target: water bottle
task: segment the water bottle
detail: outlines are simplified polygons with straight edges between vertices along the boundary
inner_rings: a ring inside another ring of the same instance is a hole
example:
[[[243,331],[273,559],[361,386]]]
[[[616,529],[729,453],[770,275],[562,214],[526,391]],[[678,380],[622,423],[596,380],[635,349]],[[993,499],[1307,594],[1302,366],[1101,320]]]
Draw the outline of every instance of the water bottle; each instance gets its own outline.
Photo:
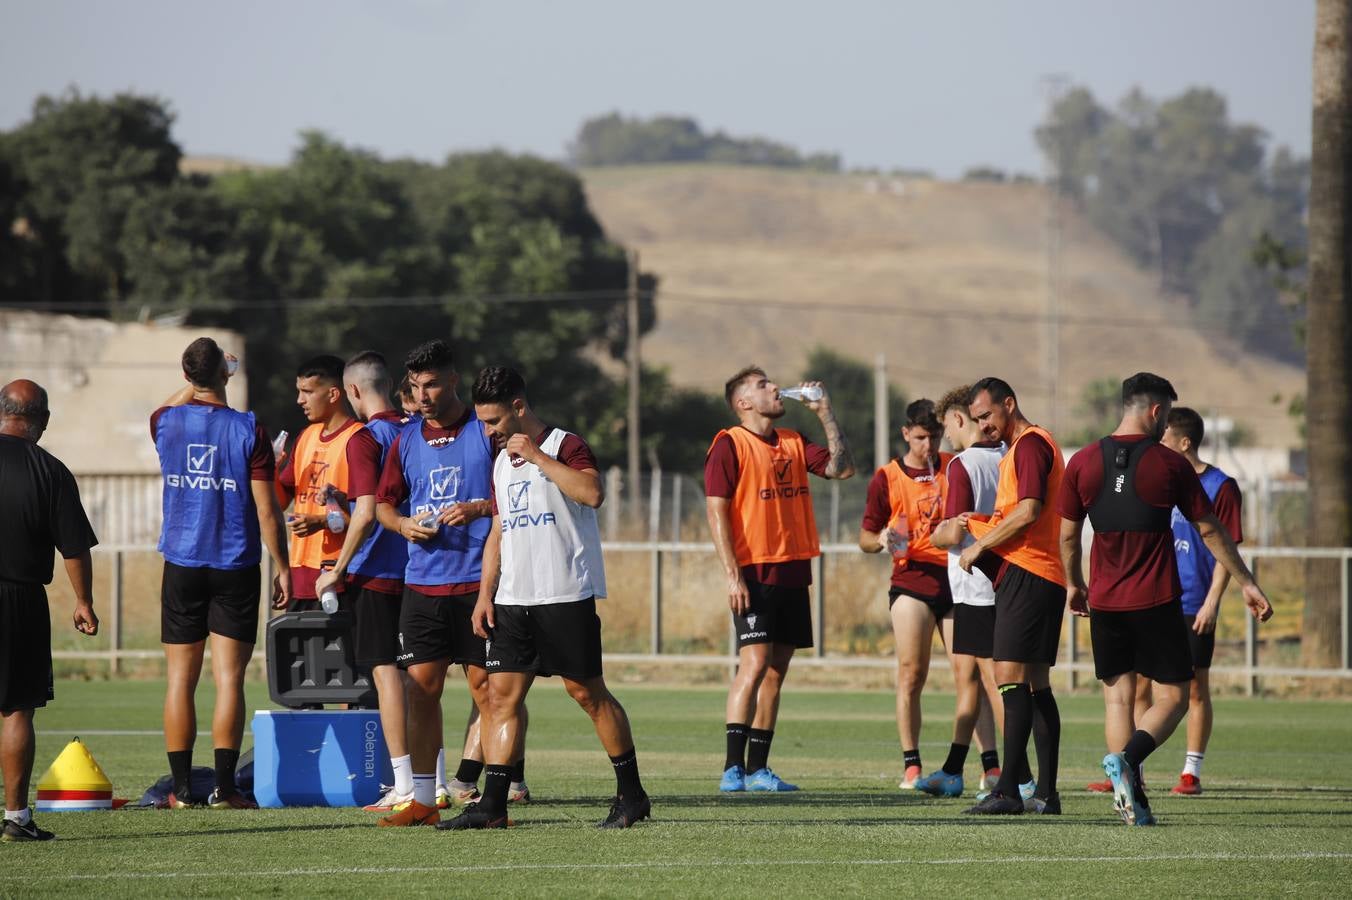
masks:
[[[887,545],[893,559],[898,560],[904,559],[907,555],[909,543],[909,532],[901,531],[894,527],[889,526],[886,533]]]
[[[781,399],[785,398],[797,400],[804,402],[815,402],[821,400],[823,393],[822,388],[818,386],[807,386],[805,387],[794,387],[781,389],[778,394]]]
[[[225,361],[227,376],[232,376],[237,373],[239,366],[239,360],[228,356]]]
[[[272,443],[272,448],[274,452],[274,459],[279,460],[285,451],[287,441],[289,434],[287,430],[282,429]]]
[[[331,615],[337,612],[339,607],[338,595],[334,587],[329,587],[321,595],[320,599],[321,607],[325,613]],[[321,564],[321,571],[333,568],[336,564],[336,560],[324,560]]]
[[[432,510],[422,517],[417,519],[417,524],[421,527],[430,529],[438,526],[437,518],[439,514],[437,510]]]
[[[345,530],[346,524],[341,507],[334,493],[334,489],[330,485],[326,490],[326,514],[325,518],[327,527],[331,533],[340,533]]]

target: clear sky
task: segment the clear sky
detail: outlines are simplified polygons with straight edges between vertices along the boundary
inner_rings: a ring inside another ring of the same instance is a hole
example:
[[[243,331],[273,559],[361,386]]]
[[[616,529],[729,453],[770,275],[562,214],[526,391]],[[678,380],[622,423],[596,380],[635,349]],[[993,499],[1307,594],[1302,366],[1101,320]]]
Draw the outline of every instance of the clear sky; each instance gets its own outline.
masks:
[[[316,128],[379,153],[437,160],[450,151],[496,146],[560,159],[582,119],[605,112],[692,114],[706,128],[775,138],[809,151],[839,151],[848,165],[922,167],[950,177],[977,163],[1036,173],[1042,166],[1030,133],[1044,110],[1040,76],[1060,72],[1112,102],[1134,85],[1162,97],[1195,85],[1213,86],[1229,99],[1232,117],[1265,127],[1275,142],[1308,155],[1313,0],[821,0],[651,2],[610,0],[462,2],[426,0],[122,0],[0,0],[0,129],[26,120],[34,97],[72,87],[99,94],[130,90],[166,97],[177,114],[175,134],[187,153],[281,163],[289,157],[301,128]]]

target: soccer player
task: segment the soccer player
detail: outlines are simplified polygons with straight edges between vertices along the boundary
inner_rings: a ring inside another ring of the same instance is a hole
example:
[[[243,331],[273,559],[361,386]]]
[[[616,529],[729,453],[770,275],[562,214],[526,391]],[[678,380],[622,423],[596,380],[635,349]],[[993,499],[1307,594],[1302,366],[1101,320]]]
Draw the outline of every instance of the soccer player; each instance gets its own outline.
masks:
[[[322,355],[303,363],[296,373],[297,401],[310,424],[298,437],[277,478],[277,496],[283,508],[295,501],[287,520],[290,533],[292,597],[288,612],[320,609],[315,585],[325,561],[335,561],[342,547],[350,511],[346,499],[350,475],[346,446],[362,425],[348,413],[343,387],[343,361],[336,356]],[[337,507],[344,520],[341,530],[333,531],[327,523],[328,500],[332,491],[337,491]],[[346,598],[340,601],[346,607]]]
[[[381,526],[409,542],[400,620],[398,664],[408,673],[408,731],[414,798],[379,821],[382,826],[436,825],[438,817],[436,762],[442,748],[441,698],[449,664],[462,665],[473,700],[482,715],[488,701],[484,642],[475,636],[470,618],[480,586],[484,547],[490,531],[492,466],[496,448],[472,410],[457,395],[459,380],[451,348],[439,339],[415,347],[404,360],[419,412],[398,433],[387,453],[377,491],[376,514]],[[480,773],[465,769],[473,760],[464,760],[457,779],[473,783]]]
[[[320,573],[314,589],[321,595],[329,588],[350,596],[348,607],[354,615],[353,642],[355,664],[368,670],[377,692],[381,723],[394,774],[394,786],[367,811],[386,811],[413,798],[412,763],[407,750],[404,681],[396,662],[399,651],[399,622],[408,552],[406,539],[376,524],[376,493],[385,458],[401,427],[401,415],[390,404],[391,378],[385,358],[375,351],[363,351],[347,361],[343,370],[343,388],[350,406],[364,425],[347,440],[345,452],[349,481],[350,522],[334,566]]]
[[[958,566],[959,553],[974,540],[958,522],[962,513],[992,514],[1001,460],[1006,452],[1003,444],[986,440],[967,410],[970,384],[947,392],[935,409],[944,427],[944,434],[956,452],[946,466],[943,520],[931,536],[935,546],[947,550],[947,577],[953,597],[951,660],[957,697],[953,741],[944,767],[923,781],[927,792],[943,796],[959,796],[963,790],[962,767],[974,730],[980,747],[983,774],[978,802],[994,787],[1000,774],[994,734],[995,718],[1003,725],[1003,708],[996,685],[992,660],[995,616],[993,578],[998,574],[1000,559],[993,553],[982,554],[969,574]],[[1019,777],[1021,796],[1031,797],[1034,789],[1030,772]]]
[[[229,409],[226,396],[230,359],[211,338],[193,340],[181,356],[186,384],[150,416],[150,428],[163,478],[163,526],[158,548],[164,557],[161,630],[167,669],[164,732],[173,785],[167,801],[169,808],[185,808],[205,802],[213,808],[257,808],[236,790],[235,775],[244,729],[244,677],[254,649],[259,625],[261,539],[276,566],[275,604],[282,608],[289,598],[291,580],[281,514],[273,494],[274,456],[267,432],[252,414]],[[210,634],[216,698],[212,727],[216,785],[209,798],[192,797],[190,779],[197,726],[195,695]]]
[[[1193,467],[1185,457],[1159,445],[1176,392],[1167,380],[1144,371],[1124,380],[1122,389],[1123,419],[1112,435],[1077,452],[1068,464],[1059,503],[1062,557],[1069,581],[1067,600],[1074,613],[1089,616],[1096,674],[1105,685],[1105,734],[1109,747],[1122,748],[1105,756],[1102,767],[1113,784],[1114,806],[1128,825],[1150,825],[1156,822],[1140,780],[1139,765],[1168,738],[1187,710],[1187,685],[1194,673],[1180,597],[1182,593],[1172,546],[1171,512],[1175,507],[1197,526],[1203,542],[1241,585],[1247,607],[1259,621],[1269,618],[1273,610],[1217,517]],[[1139,721],[1132,721],[1137,678],[1150,677],[1156,684],[1156,701]],[[1092,583],[1086,588],[1081,567],[1081,535],[1086,514],[1094,526],[1091,560]]]
[[[735,374],[725,385],[725,399],[738,418],[738,426],[717,433],[705,459],[706,514],[727,582],[729,603],[738,644],[739,664],[726,704],[727,753],[720,791],[797,791],[773,772],[768,763],[783,683],[795,650],[813,645],[810,602],[811,560],[821,554],[807,474],[844,480],[856,471],[849,445],[832,411],[828,394],[817,381],[803,384],[821,391],[820,399],[804,403],[821,420],[829,447],[812,444],[796,431],[774,427],[785,410],[777,385],[758,367],[750,366]]]
[[[909,404],[901,431],[907,449],[904,455],[879,468],[869,483],[858,542],[865,553],[889,552],[893,562],[888,599],[898,665],[896,710],[904,773],[900,789],[935,792],[936,777],[922,778],[919,738],[921,723],[920,695],[928,677],[932,640],[937,625],[951,661],[953,604],[946,568],[947,553],[931,544],[931,532],[942,516],[945,469],[952,455],[938,451],[943,429],[932,401],[921,399]],[[964,743],[959,754],[956,742],[945,767],[957,766],[957,795],[961,793],[961,771],[968,745]],[[970,711],[965,727],[969,741],[977,709],[959,711],[959,719]]]
[[[399,407],[402,412],[401,423],[406,423],[414,416],[418,414],[418,402],[414,399],[407,372],[397,388],[397,396]]]
[[[1175,507],[1171,514],[1175,556],[1182,589],[1182,603],[1194,671],[1190,687],[1185,764],[1173,794],[1196,795],[1201,793],[1201,769],[1214,722],[1209,676],[1215,645],[1215,630],[1222,597],[1230,581],[1230,574],[1208,549],[1196,527]],[[1161,444],[1184,456],[1192,466],[1212,504],[1215,514],[1236,546],[1242,543],[1242,496],[1236,481],[1219,468],[1202,461],[1198,453],[1204,437],[1203,419],[1194,409],[1176,406],[1170,411]]]
[[[1025,812],[1025,803],[1019,792],[1020,776],[1027,771],[1027,742],[1033,736],[1038,760],[1037,792],[1028,800],[1032,809],[1043,814],[1061,814],[1061,804],[1056,789],[1060,734],[1060,715],[1050,684],[1050,667],[1055,663],[1066,598],[1064,572],[1059,553],[1059,519],[1055,506],[1064,471],[1063,457],[1051,434],[1024,417],[1012,388],[1001,379],[988,377],[974,384],[967,407],[987,441],[1004,443],[1009,450],[999,463],[993,514],[988,517],[974,513],[961,515],[958,520],[976,539],[960,552],[958,563],[962,571],[970,574],[983,554],[991,550],[1003,560],[995,581],[995,622],[992,646],[995,674],[1004,709],[1004,767],[994,791],[966,812],[979,815],[1013,815]]]
[[[616,794],[602,828],[627,828],[650,815],[651,803],[641,784],[630,725],[624,709],[607,688],[602,672],[601,628],[595,602],[607,593],[596,510],[605,498],[594,454],[580,437],[543,423],[528,404],[524,379],[512,368],[490,367],[482,370],[472,389],[477,416],[504,447],[493,465],[492,525],[484,553],[483,578],[473,616],[474,630],[487,644],[489,706],[481,718],[481,733],[487,767],[483,798],[438,827],[451,830],[506,827],[506,804],[513,759],[519,758],[524,738],[521,715],[526,694],[537,676],[559,676],[569,694],[588,713],[616,774]]]
[[[4,814],[0,842],[48,841],[56,836],[35,823],[27,801],[35,752],[34,711],[54,699],[50,618],[45,586],[52,582],[54,554],[59,551],[75,596],[74,629],[87,636],[97,635],[99,621],[93,609],[91,548],[98,543],[82,506],[76,481],[65,465],[37,445],[50,421],[47,392],[36,383],[20,379],[0,387],[0,541],[0,739],[0,768],[4,782]]]

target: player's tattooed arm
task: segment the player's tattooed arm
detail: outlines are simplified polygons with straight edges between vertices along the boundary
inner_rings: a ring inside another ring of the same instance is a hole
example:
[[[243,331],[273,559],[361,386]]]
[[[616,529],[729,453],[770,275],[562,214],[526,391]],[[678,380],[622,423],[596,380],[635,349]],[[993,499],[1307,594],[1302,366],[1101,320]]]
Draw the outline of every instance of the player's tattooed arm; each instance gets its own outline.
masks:
[[[830,457],[825,470],[825,477],[829,479],[846,479],[852,477],[856,470],[854,458],[847,439],[832,410],[828,406],[818,412],[826,435]]]

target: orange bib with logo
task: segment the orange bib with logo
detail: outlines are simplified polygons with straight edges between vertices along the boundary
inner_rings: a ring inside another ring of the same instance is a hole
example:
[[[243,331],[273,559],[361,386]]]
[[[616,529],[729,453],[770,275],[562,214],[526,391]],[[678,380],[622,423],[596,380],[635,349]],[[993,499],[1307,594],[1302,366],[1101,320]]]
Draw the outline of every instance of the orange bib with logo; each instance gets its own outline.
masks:
[[[296,488],[292,513],[296,515],[324,515],[326,510],[324,499],[325,486],[329,484],[346,493],[349,489],[346,447],[349,440],[358,430],[360,423],[354,421],[340,429],[338,433],[326,440],[321,439],[323,425],[318,423],[309,426],[299,436],[293,450],[293,466]],[[324,528],[305,537],[292,534],[289,540],[290,566],[320,570],[322,561],[337,558],[344,542],[345,532],[334,533]]]
[[[894,571],[903,568],[907,562],[922,562],[940,566],[947,566],[947,551],[934,547],[931,540],[932,533],[942,519],[944,495],[946,491],[946,471],[953,454],[940,453],[940,460],[931,480],[914,480],[904,471],[900,460],[894,460],[882,468],[887,481],[891,517],[888,526],[910,536],[905,556],[894,560]]]
[[[731,526],[733,546],[739,566],[810,559],[821,554],[809,484],[804,442],[801,435],[791,430],[777,428],[778,444],[773,447],[742,427],[719,431],[714,443],[725,434],[731,439],[738,459],[739,475],[731,506]]]
[[[1018,481],[1015,466],[1015,449],[1020,441],[1030,434],[1040,435],[1052,448],[1053,464],[1048,477],[1042,509],[1034,523],[1019,536],[990,549],[1005,560],[1037,576],[1063,586],[1066,580],[1060,556],[1060,516],[1057,509],[1057,501],[1065,469],[1062,453],[1049,432],[1037,426],[1029,426],[1013,442],[1000,462],[994,512],[988,520],[969,519],[969,530],[978,539],[989,533],[1018,503]]]

